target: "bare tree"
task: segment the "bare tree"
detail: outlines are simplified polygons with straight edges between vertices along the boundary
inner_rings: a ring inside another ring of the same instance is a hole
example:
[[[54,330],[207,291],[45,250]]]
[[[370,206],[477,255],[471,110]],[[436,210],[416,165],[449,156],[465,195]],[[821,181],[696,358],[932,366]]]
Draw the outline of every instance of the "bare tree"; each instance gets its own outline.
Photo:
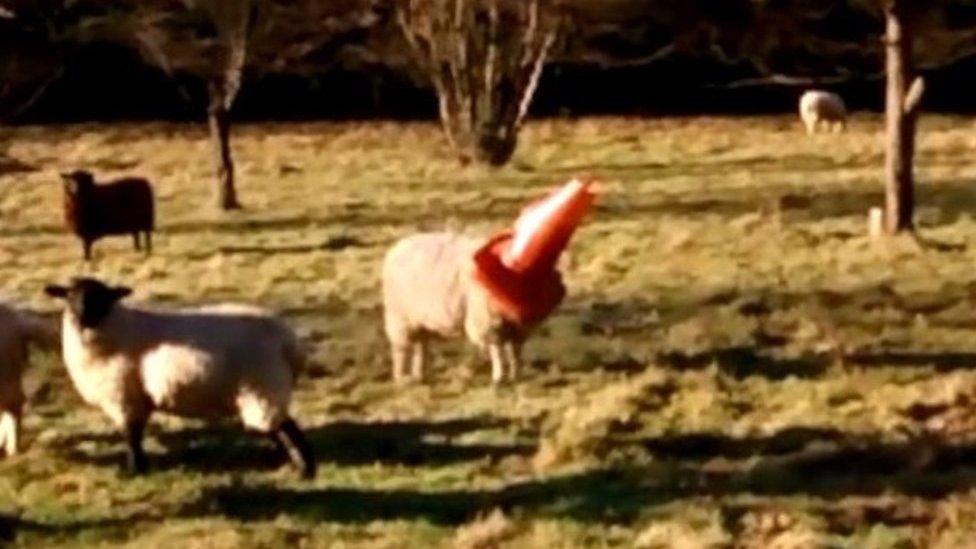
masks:
[[[478,161],[493,165],[502,165],[510,159],[516,147],[518,134],[538,84],[544,63],[556,39],[560,20],[554,0],[399,0],[397,4],[398,21],[420,64],[437,93],[440,119],[450,144],[462,162]]]
[[[172,76],[189,75],[204,81],[207,89],[207,117],[216,172],[214,196],[216,206],[224,211],[241,208],[231,145],[231,111],[246,74],[259,74],[270,71],[281,72],[322,50],[335,49],[348,35],[375,23],[374,0],[118,0],[104,9],[98,5],[106,0],[89,0],[89,8],[104,12],[85,21],[82,40],[106,40],[124,44],[137,50],[145,60]]]
[[[17,117],[35,105],[45,93],[64,73],[64,60],[62,56],[61,44],[57,43],[54,36],[59,16],[65,9],[64,2],[57,0],[9,1],[0,1],[0,124]],[[0,135],[0,173],[30,168],[8,155],[9,144],[8,137]]]
[[[258,6],[255,0],[205,0],[204,6],[216,30],[217,42],[213,68],[210,72],[208,85],[209,101],[207,113],[211,139],[214,147],[214,156],[217,174],[215,193],[218,206],[224,210],[240,209],[241,205],[238,200],[235,182],[235,171],[230,144],[230,111],[240,89],[248,48],[249,32]],[[185,0],[191,3],[196,0]]]

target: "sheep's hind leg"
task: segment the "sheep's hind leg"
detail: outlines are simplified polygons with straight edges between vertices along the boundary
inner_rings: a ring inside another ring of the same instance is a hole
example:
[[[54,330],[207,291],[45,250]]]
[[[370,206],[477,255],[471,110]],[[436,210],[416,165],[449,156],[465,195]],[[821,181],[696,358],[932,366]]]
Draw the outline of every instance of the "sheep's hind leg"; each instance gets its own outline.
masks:
[[[136,251],[140,251],[142,249],[140,241],[140,235],[138,231],[136,231],[132,233],[134,248]]]
[[[150,255],[152,252],[152,232],[148,230],[144,232],[144,237],[145,249],[146,255]]]
[[[0,412],[0,450],[5,451],[7,445],[7,441],[9,437],[9,434],[6,423],[6,412]]]
[[[412,345],[411,366],[411,377],[417,381],[424,381],[424,370],[426,361],[427,349],[427,342],[423,339],[419,339]]]
[[[395,383],[400,383],[406,382],[407,374],[407,365],[413,345],[409,342],[404,342],[400,343],[391,343],[392,376]]]
[[[142,474],[146,472],[148,468],[148,462],[143,447],[143,440],[146,420],[133,420],[126,424],[125,429],[127,444],[126,464],[129,474]]]
[[[283,421],[275,431],[275,437],[291,461],[301,472],[302,477],[306,479],[314,478],[316,474],[316,464],[312,449],[303,433],[294,421],[290,418]]]
[[[491,343],[488,347],[492,371],[492,383],[496,385],[501,383],[504,381],[505,373],[505,367],[502,346],[497,343]]]
[[[505,360],[507,364],[507,376],[510,381],[514,381],[518,378],[522,365],[521,353],[522,343],[517,341],[509,341],[504,344]]]
[[[92,240],[86,239],[83,242],[83,246],[84,260],[89,262],[92,258],[92,244],[93,244]]]
[[[7,457],[16,455],[18,451],[19,414],[9,410],[0,411],[0,449],[2,449]]]

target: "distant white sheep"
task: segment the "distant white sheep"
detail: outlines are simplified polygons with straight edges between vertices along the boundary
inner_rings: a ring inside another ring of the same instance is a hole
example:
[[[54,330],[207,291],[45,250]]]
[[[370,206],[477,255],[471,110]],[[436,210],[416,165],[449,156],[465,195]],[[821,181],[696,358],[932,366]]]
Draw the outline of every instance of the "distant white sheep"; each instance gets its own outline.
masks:
[[[800,99],[799,110],[801,119],[805,126],[808,134],[814,134],[822,125],[831,130],[842,130],[846,128],[847,110],[843,99],[837,94],[819,90],[812,90],[804,93]]]
[[[474,278],[473,255],[485,240],[448,232],[415,234],[399,240],[386,254],[382,270],[382,288],[385,330],[391,347],[394,380],[399,382],[408,378],[407,365],[410,364],[410,377],[422,380],[428,340],[432,337],[455,337],[464,334],[467,339],[491,358],[493,383],[516,379],[521,365],[521,349],[531,327],[516,324],[501,317],[491,306],[487,292]]]
[[[129,288],[108,286],[95,279],[77,278],[68,286],[49,285],[45,293],[66,302],[62,323],[62,347],[64,361],[75,387],[86,402],[99,407],[127,436],[129,469],[141,473],[147,468],[142,446],[143,429],[154,409],[186,417],[211,418],[239,415],[245,427],[273,435],[275,441],[307,478],[316,474],[311,448],[299,428],[287,413],[296,378],[306,358],[294,331],[266,310],[246,305],[230,304],[175,311],[160,311],[123,305],[120,300],[132,292]]]
[[[52,348],[57,345],[58,335],[54,328],[32,314],[17,310],[7,305],[0,304],[0,448],[6,456],[15,455],[18,451],[19,431],[25,397],[22,385],[22,374],[28,363],[28,344]]]

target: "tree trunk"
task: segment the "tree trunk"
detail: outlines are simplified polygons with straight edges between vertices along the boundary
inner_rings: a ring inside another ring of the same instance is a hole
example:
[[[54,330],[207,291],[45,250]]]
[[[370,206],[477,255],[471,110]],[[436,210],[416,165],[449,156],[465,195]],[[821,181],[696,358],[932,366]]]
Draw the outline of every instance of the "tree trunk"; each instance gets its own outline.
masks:
[[[913,230],[914,191],[913,168],[918,103],[921,93],[921,81],[915,82],[919,87],[918,93],[909,94],[909,83],[913,77],[913,32],[911,18],[905,14],[904,0],[891,0],[886,10],[886,53],[887,89],[886,106],[885,225],[887,234]],[[910,100],[909,95],[916,96],[914,100]]]
[[[240,209],[241,205],[237,198],[235,183],[235,173],[230,144],[230,118],[220,86],[215,84],[211,86],[210,95],[210,103],[208,109],[208,121],[213,149],[216,171],[216,178],[214,192],[217,203],[217,207],[225,211]]]

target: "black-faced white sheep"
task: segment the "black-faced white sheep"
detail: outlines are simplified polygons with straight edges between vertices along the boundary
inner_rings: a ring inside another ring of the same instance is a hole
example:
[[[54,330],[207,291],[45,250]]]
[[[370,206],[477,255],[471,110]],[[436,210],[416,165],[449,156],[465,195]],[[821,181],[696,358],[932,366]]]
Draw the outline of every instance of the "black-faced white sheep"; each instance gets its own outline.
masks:
[[[408,378],[407,365],[410,364],[410,377],[422,380],[428,340],[433,336],[446,337],[466,335],[467,339],[490,357],[493,383],[516,379],[521,363],[521,349],[531,327],[514,323],[505,319],[492,308],[487,291],[474,279],[474,254],[484,240],[447,232],[417,234],[398,240],[386,254],[382,269],[382,288],[385,330],[391,347],[394,380],[399,382]]]
[[[297,376],[305,361],[303,348],[293,331],[268,311],[248,305],[228,304],[174,311],[161,311],[125,305],[119,302],[132,291],[126,287],[110,287],[95,279],[77,278],[68,286],[49,285],[45,290],[48,295],[66,301],[62,319],[62,347],[64,363],[75,386],[85,401],[98,407],[128,436],[127,464],[132,472],[143,472],[147,466],[142,447],[143,430],[154,409],[185,417],[210,418],[238,415],[246,427],[271,435],[305,477],[313,477],[316,466],[310,445],[287,411]]]
[[[105,236],[127,234],[132,234],[135,249],[140,250],[140,235],[143,235],[145,251],[148,255],[152,251],[151,233],[154,229],[155,217],[153,194],[151,186],[147,180],[142,178],[125,178],[97,185],[91,173],[80,170],[62,175],[64,194],[64,217],[67,229],[82,240],[85,260],[91,260],[91,247],[95,241]]]
[[[22,384],[22,375],[28,361],[28,348],[30,344],[52,348],[56,346],[58,337],[57,331],[42,320],[29,313],[0,304],[0,448],[8,457],[18,452],[19,429],[22,411],[25,400]]]
[[[820,126],[825,126],[829,129],[843,130],[846,126],[847,112],[843,99],[837,94],[819,90],[811,90],[804,93],[800,99],[799,108],[800,116],[808,134],[814,134]]]

